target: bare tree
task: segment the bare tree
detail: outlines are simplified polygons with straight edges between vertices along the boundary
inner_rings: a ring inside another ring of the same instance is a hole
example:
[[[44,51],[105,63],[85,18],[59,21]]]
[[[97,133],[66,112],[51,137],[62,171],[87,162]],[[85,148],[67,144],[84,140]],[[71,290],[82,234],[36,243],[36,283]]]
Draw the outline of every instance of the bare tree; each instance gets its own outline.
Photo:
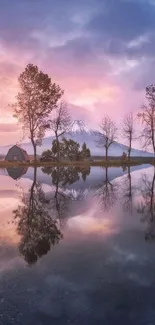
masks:
[[[20,91],[17,96],[16,102],[13,106],[15,114],[14,115],[23,126],[24,135],[28,135],[30,139],[33,146],[34,152],[34,159],[36,162],[37,156],[36,150],[38,145],[41,145],[46,130],[49,126],[49,116],[51,112],[56,105],[58,100],[62,97],[63,92],[59,86],[54,83],[52,84],[51,80],[48,75],[39,70],[38,67],[32,64],[28,64],[24,71],[19,77],[19,81]]]
[[[147,148],[146,149],[150,146],[152,146],[154,154],[155,157],[155,85],[151,85],[147,87],[146,88],[146,98],[148,102],[148,104],[146,104],[142,105],[142,110],[138,115],[139,120],[142,122],[143,128],[140,138],[144,141],[144,143],[143,147]]]
[[[59,162],[60,158],[60,151],[59,138],[63,136],[64,136],[64,134],[70,130],[71,122],[71,118],[68,109],[67,104],[63,101],[62,100],[53,112],[53,115],[51,120],[50,122],[50,126],[55,135],[56,140],[57,152],[57,159]]]
[[[108,151],[110,146],[116,141],[117,135],[117,128],[115,122],[108,116],[104,116],[101,122],[100,127],[100,132],[97,133],[97,141],[96,141],[99,147],[103,147],[105,148],[106,156],[106,162],[108,159]]]
[[[126,140],[128,148],[128,160],[130,160],[131,152],[132,142],[134,138],[134,132],[135,134],[134,125],[134,118],[132,113],[131,113],[127,115],[126,115],[123,120],[122,131],[123,138]]]

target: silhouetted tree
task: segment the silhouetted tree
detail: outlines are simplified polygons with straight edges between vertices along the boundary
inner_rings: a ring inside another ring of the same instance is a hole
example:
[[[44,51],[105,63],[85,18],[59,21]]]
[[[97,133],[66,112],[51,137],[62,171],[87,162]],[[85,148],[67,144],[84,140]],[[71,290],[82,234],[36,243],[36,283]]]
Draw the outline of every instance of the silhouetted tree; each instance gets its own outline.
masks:
[[[132,113],[129,114],[124,117],[122,128],[122,133],[124,140],[126,140],[128,148],[128,160],[130,160],[131,150],[132,146],[132,142],[134,138],[135,131],[134,126],[134,118]]]
[[[150,146],[152,146],[154,154],[155,157],[155,85],[151,85],[147,87],[146,88],[146,98],[148,102],[148,104],[142,105],[142,110],[138,115],[139,120],[142,122],[143,128],[140,138],[142,140],[143,140],[144,145],[143,145],[146,149]]]
[[[49,128],[49,116],[51,112],[56,106],[57,102],[61,97],[63,93],[59,86],[54,83],[52,84],[51,80],[48,75],[39,70],[38,67],[32,64],[28,64],[24,71],[19,77],[18,82],[19,80],[20,91],[16,98],[16,102],[13,106],[14,110],[14,115],[23,126],[24,135],[25,133],[30,139],[33,146],[34,152],[34,159],[36,162],[37,156],[37,146],[41,144],[47,128]]]
[[[105,148],[106,158],[107,161],[108,157],[108,151],[111,145],[116,141],[117,135],[117,128],[115,122],[108,116],[104,116],[100,124],[100,132],[97,133],[97,141],[96,141],[99,147],[101,147]]]
[[[34,179],[32,185],[29,190],[28,194],[22,195],[22,205],[20,205],[13,212],[14,217],[17,224],[17,231],[21,238],[20,242],[19,249],[28,264],[32,264],[36,262],[38,258],[47,253],[50,249],[51,245],[57,244],[62,237],[62,235],[60,231],[57,226],[56,218],[53,218],[51,214],[51,207],[48,206],[50,202],[47,198],[40,184],[36,180],[36,169],[34,169]]]
[[[90,150],[87,146],[85,142],[84,142],[82,146],[82,148],[80,154],[82,160],[90,158],[91,154]]]
[[[50,122],[50,126],[55,135],[55,151],[57,159],[58,162],[60,159],[60,153],[61,155],[59,144],[60,140],[59,139],[63,136],[64,138],[65,133],[69,131],[71,126],[71,119],[67,106],[68,105],[64,102],[60,102],[60,103],[53,112],[51,121]]]

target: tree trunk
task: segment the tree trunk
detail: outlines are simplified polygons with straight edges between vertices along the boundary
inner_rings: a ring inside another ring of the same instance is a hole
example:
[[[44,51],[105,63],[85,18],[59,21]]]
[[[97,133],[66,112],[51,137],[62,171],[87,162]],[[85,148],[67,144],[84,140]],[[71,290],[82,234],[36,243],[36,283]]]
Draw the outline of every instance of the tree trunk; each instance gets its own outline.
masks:
[[[33,139],[31,139],[32,145],[33,145],[34,155],[34,161],[36,165],[37,159],[37,150],[36,145]]]
[[[130,161],[131,151],[131,147],[129,147],[128,154],[128,161]]]
[[[107,184],[108,182],[108,168],[106,166],[106,172],[105,174],[106,180],[105,180]]]
[[[57,133],[56,134],[56,138],[57,152],[57,160],[59,163],[60,159],[60,152],[59,139]]]
[[[31,218],[32,216],[30,212],[33,210],[34,196],[34,189],[36,185],[37,177],[37,168],[35,165],[34,170],[33,181],[32,185],[30,189],[30,199],[29,204],[28,219],[28,223],[30,227],[31,222]]]
[[[105,148],[106,152],[106,162],[108,159],[108,147]]]
[[[34,172],[34,184],[36,184],[37,178],[37,167],[35,165]]]
[[[130,161],[131,151],[132,138],[132,134],[130,133],[129,147],[128,154],[128,161]]]
[[[154,168],[154,174],[152,182],[151,191],[151,196],[150,205],[150,209],[151,217],[152,217],[151,221],[153,221],[154,217],[153,211],[154,199],[154,191],[155,177],[155,165]]]
[[[154,132],[154,128],[152,124],[152,131],[151,129],[152,135],[152,143],[154,154],[154,163],[155,161],[155,143]]]
[[[132,190],[131,177],[130,166],[128,166],[128,172],[129,186],[129,197],[133,196],[132,195]]]

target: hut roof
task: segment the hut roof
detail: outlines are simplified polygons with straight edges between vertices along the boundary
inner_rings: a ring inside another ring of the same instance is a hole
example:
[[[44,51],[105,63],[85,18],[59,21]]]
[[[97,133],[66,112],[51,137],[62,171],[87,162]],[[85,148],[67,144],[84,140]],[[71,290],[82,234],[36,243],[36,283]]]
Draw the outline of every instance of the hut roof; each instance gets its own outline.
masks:
[[[23,148],[18,145],[15,145],[10,148],[11,149],[15,146],[19,148],[23,153],[25,158],[25,160],[29,160],[29,157],[27,153]]]

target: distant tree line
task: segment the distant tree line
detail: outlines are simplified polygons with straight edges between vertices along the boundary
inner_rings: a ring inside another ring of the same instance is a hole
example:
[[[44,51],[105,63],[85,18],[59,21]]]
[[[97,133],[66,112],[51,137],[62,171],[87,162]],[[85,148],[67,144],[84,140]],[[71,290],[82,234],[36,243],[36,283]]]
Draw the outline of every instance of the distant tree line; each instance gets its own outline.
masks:
[[[78,160],[89,159],[91,155],[90,151],[85,142],[81,149],[79,144],[71,139],[66,139],[65,134],[69,132],[71,128],[71,117],[69,113],[67,104],[62,100],[64,92],[57,83],[52,83],[51,78],[36,66],[32,64],[28,64],[25,69],[18,78],[20,89],[16,97],[16,102],[12,105],[14,110],[14,115],[22,125],[24,136],[28,136],[32,144],[34,152],[34,160],[36,163],[37,157],[37,147],[40,146],[47,130],[52,130],[55,136],[55,138],[51,144],[51,149],[44,152],[42,158],[50,157],[58,162],[61,160]],[[152,147],[155,156],[155,85],[146,86],[146,97],[147,103],[143,105],[140,112],[135,117],[131,112],[124,117],[121,127],[121,134],[126,144],[128,160],[130,160],[131,154],[131,150],[134,140],[139,139],[145,149]],[[118,128],[115,122],[108,115],[104,115],[99,126],[99,132],[96,133],[96,146],[104,148],[106,160],[108,159],[110,146],[118,140]],[[142,128],[141,134],[137,137],[135,133],[135,126],[136,122],[140,121]]]

